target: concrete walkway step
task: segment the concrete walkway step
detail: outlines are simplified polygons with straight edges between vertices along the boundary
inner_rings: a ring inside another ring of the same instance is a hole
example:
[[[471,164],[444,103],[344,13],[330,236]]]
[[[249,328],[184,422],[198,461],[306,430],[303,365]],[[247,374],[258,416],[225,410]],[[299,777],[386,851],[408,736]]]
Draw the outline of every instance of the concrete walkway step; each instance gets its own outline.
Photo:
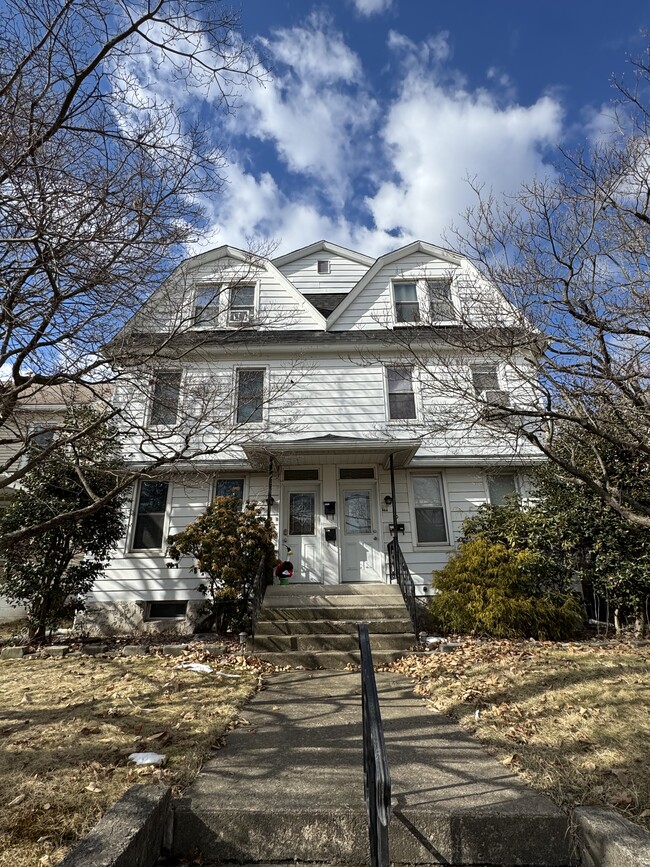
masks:
[[[260,621],[269,620],[317,620],[330,619],[362,621],[384,619],[403,619],[406,610],[403,601],[399,604],[365,604],[361,606],[327,606],[315,605],[305,606],[298,604],[279,607],[264,607],[260,613]]]
[[[354,633],[342,634],[323,633],[319,634],[265,635],[256,634],[252,644],[253,652],[258,653],[278,652],[333,651],[343,651],[348,652],[358,650],[358,636],[355,629]],[[371,636],[371,646],[373,653],[377,650],[405,651],[411,649],[415,643],[415,638],[412,632],[400,633],[376,634]]]
[[[267,688],[256,695],[245,711],[247,723],[228,735],[225,748],[207,764],[176,809],[174,851],[180,855],[198,849],[210,861],[245,863],[318,862],[329,865],[360,865],[368,863],[368,834],[363,789],[360,694],[359,673],[321,672],[292,672],[271,676]],[[378,673],[377,678],[392,782],[393,814],[389,832],[391,863],[398,865],[432,864],[549,867],[564,867],[572,862],[567,817],[545,797],[535,792],[483,751],[479,743],[448,719],[430,710],[412,691],[412,683],[396,674]]]
[[[292,583],[283,586],[273,585],[267,588],[265,598],[273,599],[287,595],[300,595],[339,596],[371,595],[376,596],[397,596],[401,598],[401,590],[397,584],[388,584],[372,582],[361,582],[346,584],[335,584],[329,585],[317,583]]]
[[[357,636],[359,619],[350,620],[259,620],[256,629],[256,636],[277,635],[324,634],[341,634]],[[370,635],[379,634],[402,633],[412,632],[412,624],[408,618],[404,617],[400,619],[385,619],[366,621]]]
[[[281,668],[287,667],[314,670],[322,669],[341,670],[351,666],[360,666],[360,655],[358,650],[339,651],[329,650],[315,651],[288,651],[284,652],[272,651],[254,651],[255,655],[259,655],[264,661]],[[373,651],[373,658],[376,665],[384,665],[397,660],[405,655],[410,651],[402,649]]]

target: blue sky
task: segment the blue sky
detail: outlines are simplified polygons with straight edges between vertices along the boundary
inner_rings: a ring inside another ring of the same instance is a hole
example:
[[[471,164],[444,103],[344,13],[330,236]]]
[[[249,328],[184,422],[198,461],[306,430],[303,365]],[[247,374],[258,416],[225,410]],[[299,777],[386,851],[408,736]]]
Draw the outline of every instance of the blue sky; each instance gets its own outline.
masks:
[[[513,190],[533,176],[552,172],[558,144],[571,149],[606,133],[611,126],[612,76],[625,73],[627,57],[640,54],[646,43],[642,30],[650,29],[647,3],[609,0],[494,0],[490,3],[437,0],[242,0],[242,28],[269,72],[265,86],[253,85],[241,93],[239,109],[227,119],[207,105],[215,138],[225,149],[228,161],[224,193],[208,202],[210,221],[207,240],[197,249],[228,243],[244,247],[252,236],[273,238],[278,255],[323,237],[375,256],[416,238],[444,244],[446,230],[473,200],[466,179],[473,176],[500,194]]]

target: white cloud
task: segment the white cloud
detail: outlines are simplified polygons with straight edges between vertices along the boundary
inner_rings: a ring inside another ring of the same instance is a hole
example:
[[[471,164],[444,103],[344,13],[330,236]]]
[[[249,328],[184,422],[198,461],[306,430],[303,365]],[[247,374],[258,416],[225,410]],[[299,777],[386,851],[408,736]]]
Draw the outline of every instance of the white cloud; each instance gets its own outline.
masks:
[[[366,17],[384,12],[391,8],[393,4],[393,0],[352,0],[353,3],[358,13]]]
[[[304,174],[323,181],[322,193],[333,200],[342,201],[342,181],[354,167],[360,164],[377,109],[376,104],[364,88],[362,69],[358,56],[350,50],[327,16],[313,13],[304,25],[275,31],[272,39],[262,40],[263,47],[274,68],[273,79],[265,88],[252,87],[232,121],[233,132],[272,142],[280,158],[292,172]]]
[[[560,103],[546,95],[527,108],[510,101],[504,104],[498,96],[484,89],[469,91],[458,76],[441,73],[438,68],[445,55],[440,41],[432,48],[431,41],[418,45],[394,34],[390,41],[393,49],[404,53],[402,68],[404,72],[398,96],[391,106],[381,133],[392,175],[381,183],[376,193],[366,200],[378,230],[390,232],[396,230],[436,242],[464,208],[474,201],[466,181],[469,176],[483,181],[497,193],[512,191],[535,174],[546,174],[550,170],[543,160],[547,149],[557,142],[561,133],[562,111]]]

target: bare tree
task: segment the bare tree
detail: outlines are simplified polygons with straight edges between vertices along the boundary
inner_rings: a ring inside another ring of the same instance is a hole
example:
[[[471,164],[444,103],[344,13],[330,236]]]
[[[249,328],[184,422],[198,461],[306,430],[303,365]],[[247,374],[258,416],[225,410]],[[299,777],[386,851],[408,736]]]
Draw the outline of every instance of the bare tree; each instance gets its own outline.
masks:
[[[633,63],[633,84],[618,84],[619,99],[612,109],[612,132],[594,146],[577,154],[562,153],[552,176],[532,181],[504,203],[475,181],[477,204],[466,213],[466,226],[454,232],[453,245],[474,262],[482,276],[466,272],[453,277],[466,301],[455,314],[459,328],[430,326],[424,344],[412,335],[403,340],[402,353],[422,366],[424,386],[447,396],[458,412],[485,430],[513,441],[526,441],[563,469],[567,477],[594,492],[615,511],[637,525],[650,526],[650,505],[620,470],[621,453],[650,460],[650,300],[648,270],[650,210],[650,55]],[[499,294],[470,301],[480,291],[482,277],[496,288]],[[472,370],[467,358],[472,354],[484,357],[484,369]]]
[[[241,350],[241,331],[260,322],[248,322],[238,290],[257,270],[268,250],[259,246],[233,269],[200,287],[182,261],[188,242],[198,237],[206,224],[201,202],[223,188],[225,163],[223,155],[199,120],[192,97],[198,90],[225,113],[235,108],[239,88],[264,76],[257,57],[239,33],[237,15],[219,3],[200,0],[116,0],[108,10],[100,0],[6,0],[0,22],[0,380],[0,487],[15,485],[32,468],[58,450],[72,456],[74,443],[90,431],[70,423],[74,416],[61,411],[56,436],[43,443],[37,426],[30,424],[29,405],[51,402],[53,388],[63,403],[94,402],[101,410],[92,425],[118,420],[127,447],[148,471],[215,452],[250,435],[244,424],[232,423],[233,383],[221,370],[192,379],[184,362],[210,358],[208,347],[221,341]],[[134,481],[138,470],[116,481],[115,490],[96,497],[88,480],[93,509]],[[259,400],[268,401],[285,387],[281,375]],[[153,76],[164,82],[167,98],[150,86]],[[15,533],[16,538],[37,529],[25,527]],[[240,329],[232,332],[236,312]]]

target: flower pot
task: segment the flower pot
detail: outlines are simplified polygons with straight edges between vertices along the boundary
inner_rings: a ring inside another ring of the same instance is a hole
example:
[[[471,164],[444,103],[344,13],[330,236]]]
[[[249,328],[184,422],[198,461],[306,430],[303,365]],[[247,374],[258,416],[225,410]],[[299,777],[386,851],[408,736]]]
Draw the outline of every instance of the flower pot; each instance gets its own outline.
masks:
[[[286,586],[284,585],[289,585],[289,580],[288,578],[280,577],[279,580],[280,585]]]

